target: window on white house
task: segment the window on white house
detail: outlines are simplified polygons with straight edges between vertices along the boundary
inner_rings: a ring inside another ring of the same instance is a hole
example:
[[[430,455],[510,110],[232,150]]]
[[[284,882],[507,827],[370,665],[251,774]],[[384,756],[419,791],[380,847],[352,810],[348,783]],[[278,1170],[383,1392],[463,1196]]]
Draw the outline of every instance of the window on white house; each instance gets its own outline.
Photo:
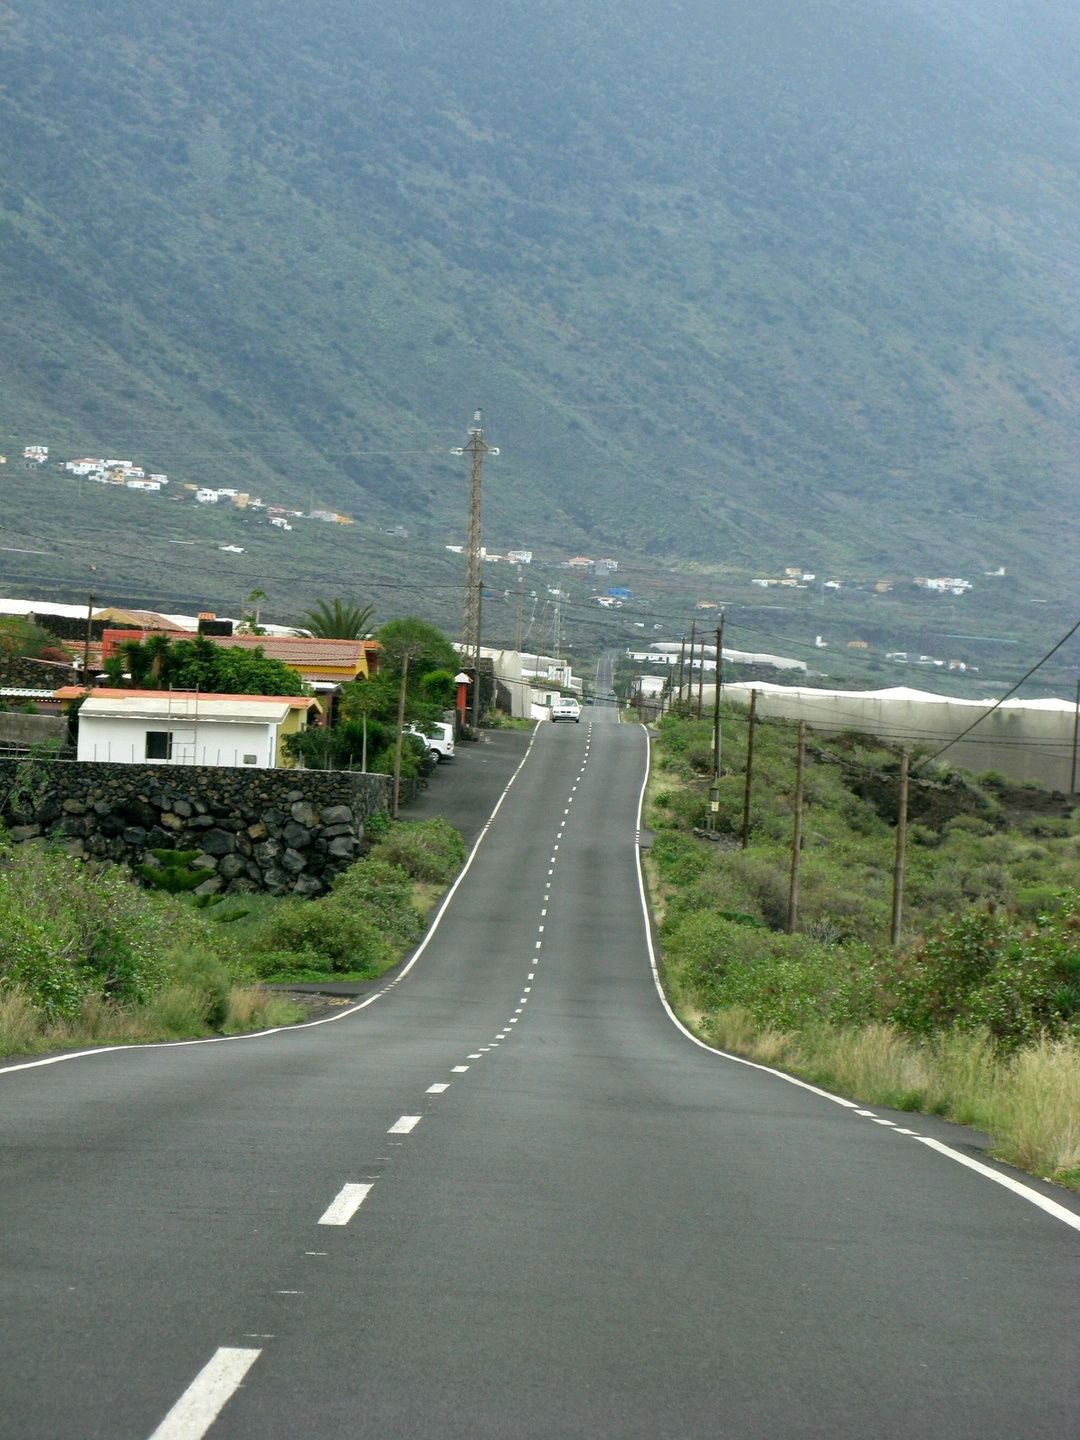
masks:
[[[243,764],[248,765],[253,765],[257,764],[257,755],[253,754],[245,754],[243,757]]]
[[[146,747],[145,758],[149,760],[171,760],[173,748],[173,735],[171,731],[146,731]]]

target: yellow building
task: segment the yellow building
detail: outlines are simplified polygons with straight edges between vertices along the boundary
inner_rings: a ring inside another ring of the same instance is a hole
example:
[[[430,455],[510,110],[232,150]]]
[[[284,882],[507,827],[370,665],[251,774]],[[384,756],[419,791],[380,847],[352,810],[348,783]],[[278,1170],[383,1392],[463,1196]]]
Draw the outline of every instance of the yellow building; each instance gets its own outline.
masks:
[[[346,684],[360,678],[368,678],[377,668],[378,645],[375,641],[329,639],[309,637],[235,635],[205,637],[224,648],[262,649],[267,658],[276,659],[295,671],[305,683],[313,685]]]

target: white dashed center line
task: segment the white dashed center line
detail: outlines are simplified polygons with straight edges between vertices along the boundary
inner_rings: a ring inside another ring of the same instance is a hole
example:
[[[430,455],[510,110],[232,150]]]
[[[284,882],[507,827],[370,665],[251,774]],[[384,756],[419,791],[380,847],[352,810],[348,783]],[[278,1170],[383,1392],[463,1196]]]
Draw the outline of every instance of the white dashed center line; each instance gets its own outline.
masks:
[[[411,1132],[421,1120],[422,1116],[418,1115],[402,1115],[389,1129],[387,1134],[407,1134]]]
[[[470,1067],[467,1065],[456,1065],[451,1068],[451,1073],[466,1073]]]
[[[227,1402],[240,1386],[251,1366],[261,1353],[261,1349],[223,1347],[218,1349],[176,1402],[151,1435],[150,1440],[198,1440],[206,1434]]]
[[[373,1187],[369,1184],[357,1184],[352,1183],[344,1185],[318,1221],[320,1225],[345,1226],[365,1200]]]
[[[445,1092],[449,1087],[449,1082],[435,1083],[428,1087],[426,1093],[431,1094],[440,1094]]]

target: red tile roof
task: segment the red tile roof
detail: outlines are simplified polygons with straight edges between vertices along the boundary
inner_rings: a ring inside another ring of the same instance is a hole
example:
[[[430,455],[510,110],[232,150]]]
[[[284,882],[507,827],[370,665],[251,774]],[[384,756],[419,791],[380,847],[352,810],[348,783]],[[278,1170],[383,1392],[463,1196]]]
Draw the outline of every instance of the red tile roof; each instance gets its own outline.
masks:
[[[318,665],[360,669],[363,655],[375,644],[369,641],[279,636],[234,635],[206,637],[223,648],[262,649],[266,656],[293,665]]]
[[[180,700],[196,697],[200,699],[262,702],[279,705],[285,703],[294,708],[322,707],[314,696],[280,696],[221,694],[214,692],[199,692],[187,690],[144,690],[98,687],[89,689],[83,686],[69,685],[53,691],[53,697],[58,700],[77,699],[85,695],[109,699],[132,697],[157,698]]]

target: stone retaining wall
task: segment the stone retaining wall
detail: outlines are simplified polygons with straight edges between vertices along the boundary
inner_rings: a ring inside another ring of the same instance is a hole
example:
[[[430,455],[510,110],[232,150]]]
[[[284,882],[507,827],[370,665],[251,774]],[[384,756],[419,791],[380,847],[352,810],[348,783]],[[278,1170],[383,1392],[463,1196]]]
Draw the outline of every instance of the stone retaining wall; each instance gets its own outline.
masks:
[[[26,657],[4,656],[0,658],[0,684],[5,686],[52,690],[77,682],[77,670],[72,666],[57,662]]]
[[[357,856],[368,817],[388,810],[391,782],[388,776],[339,772],[49,761],[22,773],[25,783],[12,795],[18,762],[0,759],[0,816],[15,842],[38,842],[58,835],[71,855],[134,864],[146,860],[155,847],[199,851],[196,865],[208,871],[200,892],[260,890],[275,894],[315,895]]]

